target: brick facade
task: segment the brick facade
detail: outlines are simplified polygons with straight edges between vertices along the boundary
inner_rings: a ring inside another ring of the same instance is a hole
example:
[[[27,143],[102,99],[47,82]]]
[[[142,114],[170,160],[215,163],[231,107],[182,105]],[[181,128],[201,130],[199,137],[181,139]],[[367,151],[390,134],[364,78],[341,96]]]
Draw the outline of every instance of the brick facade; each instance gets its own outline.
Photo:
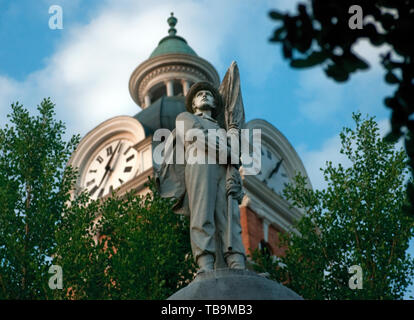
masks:
[[[246,206],[242,206],[240,209],[240,219],[242,231],[242,238],[243,244],[248,255],[254,250],[259,247],[260,242],[265,239],[263,224],[263,219],[258,216],[253,210]],[[273,255],[280,256],[284,254],[285,249],[277,247],[280,242],[278,232],[282,231],[271,225],[270,225],[268,229],[267,241],[270,246]]]
[[[273,255],[279,256],[283,256],[285,251],[285,249],[283,248],[279,248],[279,244],[280,242],[278,233],[282,231],[273,226],[269,226],[268,235],[268,242],[272,250]]]
[[[262,219],[259,218],[257,214],[248,207],[240,207],[240,215],[242,231],[242,240],[246,250],[246,254],[250,254],[253,250],[257,248],[260,242],[264,237],[263,230],[263,226]]]

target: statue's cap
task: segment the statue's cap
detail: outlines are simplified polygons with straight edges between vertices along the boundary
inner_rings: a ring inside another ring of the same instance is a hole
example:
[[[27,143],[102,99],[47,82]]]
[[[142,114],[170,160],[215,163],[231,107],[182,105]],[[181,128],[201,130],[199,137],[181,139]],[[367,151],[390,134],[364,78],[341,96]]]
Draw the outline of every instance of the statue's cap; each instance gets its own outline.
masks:
[[[192,108],[192,103],[193,99],[197,92],[201,91],[202,90],[206,90],[211,92],[213,96],[215,101],[216,107],[213,111],[213,116],[214,118],[219,114],[222,112],[223,104],[222,98],[217,88],[214,87],[210,82],[202,81],[203,82],[198,82],[192,85],[188,92],[186,96],[186,108],[188,112],[193,113],[194,113],[193,106]]]

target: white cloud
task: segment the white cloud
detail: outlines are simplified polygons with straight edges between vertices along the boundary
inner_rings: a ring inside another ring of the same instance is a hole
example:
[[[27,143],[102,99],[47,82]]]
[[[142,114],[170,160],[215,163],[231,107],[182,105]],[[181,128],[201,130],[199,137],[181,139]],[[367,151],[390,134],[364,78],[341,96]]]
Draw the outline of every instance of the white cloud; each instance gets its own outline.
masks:
[[[358,41],[352,45],[352,50],[353,52],[370,64],[371,69],[377,70],[381,70],[382,66],[381,65],[381,60],[380,55],[385,53],[390,50],[390,46],[385,44],[378,47],[373,46],[367,39],[358,39]]]
[[[300,76],[296,94],[299,98],[300,103],[299,110],[304,116],[314,122],[325,122],[328,118],[333,116],[342,106],[343,94],[343,89],[341,85],[326,77],[322,73],[323,71],[318,68],[310,70],[303,71]]]
[[[9,106],[12,99],[16,99],[16,97],[19,92],[19,83],[15,81],[14,80],[0,75],[0,110],[1,114],[5,114],[7,112],[6,107]],[[1,121],[0,124],[2,124]]]

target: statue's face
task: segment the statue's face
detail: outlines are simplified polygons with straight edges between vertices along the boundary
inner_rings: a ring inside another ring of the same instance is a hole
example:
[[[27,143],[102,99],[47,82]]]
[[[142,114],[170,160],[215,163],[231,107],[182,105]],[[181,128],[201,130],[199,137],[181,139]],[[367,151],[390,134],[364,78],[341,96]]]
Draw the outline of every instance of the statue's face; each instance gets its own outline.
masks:
[[[198,110],[202,111],[209,110],[216,108],[214,96],[213,95],[210,91],[206,90],[201,90],[196,93],[196,94],[193,99],[193,106],[194,110]]]

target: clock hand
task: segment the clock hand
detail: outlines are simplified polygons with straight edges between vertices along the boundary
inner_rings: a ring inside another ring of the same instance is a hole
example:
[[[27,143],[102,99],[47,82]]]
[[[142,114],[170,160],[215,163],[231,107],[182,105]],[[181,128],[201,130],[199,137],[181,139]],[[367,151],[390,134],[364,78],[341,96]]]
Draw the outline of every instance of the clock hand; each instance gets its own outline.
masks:
[[[276,166],[275,167],[270,173],[267,179],[270,179],[273,175],[273,174],[278,172],[280,168],[281,164],[283,160],[283,158],[281,158],[281,160],[277,162]]]
[[[116,147],[105,167],[105,172],[98,186],[98,188],[100,187],[106,176],[110,170],[110,164],[119,146],[121,142],[120,140]]]
[[[107,170],[105,166],[106,171],[105,169],[105,172],[99,184],[98,185],[98,189],[99,189],[107,174],[109,170]]]
[[[119,162],[119,159],[122,151],[123,145],[122,143],[119,148],[117,157],[115,159],[113,166],[112,166],[110,175],[112,175],[112,173],[116,167],[118,162]]]
[[[120,140],[117,145],[108,162],[105,167],[105,168],[108,172],[111,168],[110,167],[110,165],[115,155],[116,154],[118,149],[121,144],[121,140]]]
[[[118,153],[117,157],[116,157],[113,165],[111,169],[110,167],[110,171],[109,173],[107,182],[105,183],[105,187],[106,185],[111,178],[112,175],[116,167],[120,157],[123,146],[123,144],[121,144],[117,153]]]

